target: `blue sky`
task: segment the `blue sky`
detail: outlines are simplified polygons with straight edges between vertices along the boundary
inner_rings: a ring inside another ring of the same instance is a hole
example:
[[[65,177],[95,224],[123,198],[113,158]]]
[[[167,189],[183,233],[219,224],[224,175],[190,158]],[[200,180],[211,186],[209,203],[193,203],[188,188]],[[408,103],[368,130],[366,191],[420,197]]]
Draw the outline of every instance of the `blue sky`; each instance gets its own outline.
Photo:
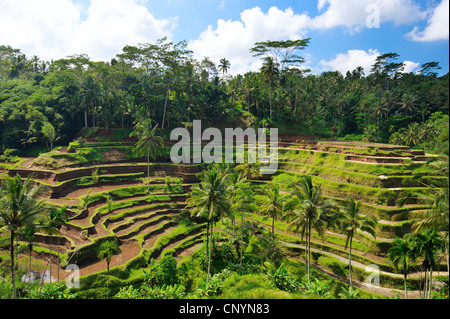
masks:
[[[393,51],[400,55],[399,61],[406,63],[405,71],[414,72],[420,69],[420,64],[431,61],[439,61],[442,68],[440,75],[449,71],[449,0],[240,0],[16,0],[0,0],[0,44],[8,44],[29,55],[37,55],[46,60],[57,59],[72,54],[86,53],[94,60],[108,60],[120,53],[123,46],[141,43],[151,43],[164,36],[175,42],[186,40],[198,59],[206,56],[216,63],[224,57],[230,61],[232,74],[243,73],[250,70],[258,70],[261,62],[249,54],[249,50],[256,41],[293,39],[305,37],[311,37],[310,45],[302,53],[306,60],[304,67],[309,67],[314,74],[335,69],[344,73],[360,65],[368,72],[377,55]]]

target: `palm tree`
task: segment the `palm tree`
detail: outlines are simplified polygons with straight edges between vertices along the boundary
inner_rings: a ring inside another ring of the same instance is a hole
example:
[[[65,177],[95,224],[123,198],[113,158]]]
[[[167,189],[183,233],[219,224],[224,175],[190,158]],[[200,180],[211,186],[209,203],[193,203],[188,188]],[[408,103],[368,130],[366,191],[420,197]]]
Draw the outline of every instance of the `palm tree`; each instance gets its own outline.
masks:
[[[230,67],[230,63],[226,58],[222,58],[220,61],[219,66],[219,71],[221,71],[223,75],[226,73],[228,73],[228,71]]]
[[[233,197],[233,207],[236,211],[240,212],[241,218],[240,240],[239,243],[240,253],[239,251],[240,259],[240,267],[242,268],[243,249],[244,243],[243,235],[244,235],[245,214],[254,210],[255,209],[253,205],[254,199],[253,195],[254,195],[252,188],[250,187],[250,183],[242,174],[238,174],[239,178],[237,178],[234,185]]]
[[[269,89],[269,95],[270,115],[270,119],[272,119],[272,109],[271,88],[271,84],[274,78],[278,75],[279,71],[278,64],[272,57],[269,56],[264,58],[264,60],[263,64],[261,68],[261,73],[264,77],[268,83]]]
[[[0,227],[9,230],[10,234],[10,251],[11,265],[12,291],[13,300],[16,298],[15,275],[15,261],[14,242],[16,234],[21,228],[32,225],[36,220],[38,214],[42,213],[45,208],[43,202],[36,199],[43,193],[44,189],[42,186],[33,186],[30,177],[22,182],[21,177],[17,174],[14,178],[6,175],[1,183],[0,192]]]
[[[295,226],[297,232],[300,228],[302,239],[306,236],[307,241],[305,253],[307,264],[308,282],[310,282],[311,241],[311,232],[313,227],[324,240],[324,230],[333,223],[331,211],[336,213],[337,208],[334,202],[330,200],[326,200],[324,201],[321,195],[321,186],[313,186],[311,176],[303,176],[298,184],[293,184],[290,186],[292,190],[291,194],[291,198],[286,205],[285,209],[287,212],[284,218],[289,221],[288,230]]]
[[[94,118],[95,114],[95,108],[99,102],[101,94],[100,87],[98,83],[92,76],[88,76],[84,81],[81,87],[80,94],[82,106],[83,106],[85,115],[85,127],[88,127],[87,117],[88,107],[92,110],[93,123],[93,127],[95,127],[95,122]]]
[[[418,126],[419,134],[419,140],[423,140],[423,145],[424,151],[426,151],[426,147],[428,147],[429,141],[433,139],[433,137],[437,135],[437,131],[432,124],[427,122],[424,122]]]
[[[31,297],[32,272],[31,269],[32,268],[31,264],[32,260],[31,256],[32,256],[33,245],[33,241],[34,237],[38,230],[37,229],[34,224],[31,224],[26,226],[26,227],[19,230],[20,236],[28,241],[29,259],[28,279],[29,281],[29,294]]]
[[[261,209],[260,213],[263,215],[269,215],[272,219],[272,238],[274,238],[274,228],[275,220],[277,220],[279,216],[283,211],[283,206],[285,202],[286,197],[280,193],[280,188],[278,184],[273,184],[270,186],[266,186],[263,190],[265,197]]]
[[[449,269],[448,246],[447,242],[449,235],[449,198],[448,175],[448,157],[443,156],[444,161],[431,162],[427,165],[436,169],[435,174],[442,174],[447,177],[445,187],[440,188],[429,186],[427,190],[419,193],[406,194],[399,199],[398,206],[402,207],[409,198],[416,198],[421,205],[428,206],[427,209],[411,211],[408,214],[408,219],[415,220],[414,224],[412,225],[413,235],[428,230],[435,230],[439,231],[444,241],[445,251],[447,263],[447,272]],[[393,216],[391,220],[400,220],[404,214],[400,213]]]
[[[350,283],[350,287],[352,287],[352,268],[351,264],[352,258],[352,241],[358,230],[366,232],[370,234],[375,238],[376,237],[375,230],[376,224],[376,220],[372,218],[361,215],[362,205],[360,200],[356,201],[352,198],[351,198],[344,203],[342,214],[341,227],[342,231],[347,232],[347,238],[345,248],[349,247],[349,267]]]
[[[388,257],[391,262],[393,262],[394,268],[401,273],[404,274],[404,281],[405,299],[407,299],[407,277],[409,270],[410,263],[415,261],[415,257],[413,251],[411,242],[408,237],[403,238],[405,239],[397,238],[395,239],[388,253]]]
[[[403,130],[402,129],[402,133],[403,139],[405,144],[409,146],[415,146],[419,144],[420,142],[420,137],[419,124],[415,122],[410,124],[409,124],[407,128]]]
[[[107,266],[107,299],[109,299],[109,269],[111,260],[113,255],[120,253],[120,249],[119,248],[116,240],[108,240],[101,243],[98,250],[98,258],[102,260],[106,258]]]
[[[59,257],[59,240],[61,235],[60,233],[60,229],[63,224],[67,223],[69,219],[65,213],[67,207],[63,206],[58,210],[51,210],[44,220],[40,227],[42,229],[49,235],[57,235],[58,239],[57,238],[58,256],[58,262],[57,279],[59,282],[60,255]],[[50,263],[50,274],[51,272],[51,261]],[[51,281],[51,276],[50,279]]]
[[[444,240],[439,236],[438,232],[434,229],[428,230],[418,233],[412,237],[412,248],[415,258],[419,257],[423,258],[422,264],[425,271],[424,286],[424,297],[429,299],[431,294],[432,278],[432,269],[437,266],[437,253],[444,248]]]
[[[228,177],[225,173],[220,170],[219,166],[215,164],[210,167],[209,169],[204,171],[200,177],[200,183],[193,186],[186,202],[188,208],[193,208],[190,215],[207,219],[207,243],[208,259],[207,282],[209,282],[211,261],[211,253],[213,226],[215,220],[222,215],[230,212],[230,202],[229,198],[230,194],[230,189]]]
[[[408,113],[412,113],[416,106],[417,100],[416,96],[414,94],[406,93],[402,95],[402,98],[400,104],[400,108],[398,109],[405,111],[405,114],[408,115]]]
[[[164,146],[164,139],[159,136],[155,136],[157,125],[152,128],[151,119],[145,119],[137,123],[134,131],[130,134],[130,138],[134,136],[138,138],[138,142],[134,145],[134,150],[138,156],[146,156],[147,160],[147,176],[148,180],[147,182],[148,186],[147,193],[150,194],[150,157],[154,160]]]

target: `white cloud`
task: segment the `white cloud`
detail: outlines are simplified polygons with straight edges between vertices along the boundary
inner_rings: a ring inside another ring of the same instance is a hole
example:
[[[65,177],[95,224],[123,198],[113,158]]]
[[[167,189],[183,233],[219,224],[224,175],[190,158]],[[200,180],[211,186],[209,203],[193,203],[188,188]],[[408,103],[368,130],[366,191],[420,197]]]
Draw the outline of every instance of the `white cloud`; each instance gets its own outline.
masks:
[[[241,21],[223,20],[218,20],[215,30],[211,24],[197,39],[190,41],[189,46],[197,55],[196,57],[200,59],[206,56],[216,63],[222,58],[227,58],[231,64],[230,73],[235,74],[241,73],[242,74],[250,70],[257,71],[260,67],[262,62],[253,57],[249,51],[255,42],[270,40],[280,40],[304,38],[306,34],[306,28],[309,18],[306,14],[295,14],[291,8],[282,11],[275,7],[270,8],[266,15],[258,6],[241,12]]]
[[[320,60],[319,65],[323,67],[323,71],[338,71],[345,75],[347,71],[352,71],[359,66],[363,67],[365,73],[367,76],[370,72],[370,70],[376,59],[380,54],[377,49],[369,49],[368,52],[361,50],[348,50],[347,53],[343,53],[337,54],[335,58],[329,61],[324,60]]]
[[[403,73],[407,73],[414,72],[420,64],[421,63],[418,63],[410,61],[404,61],[404,68]]]
[[[370,71],[377,58],[380,54],[378,50],[374,49],[369,49],[368,51],[362,50],[348,50],[347,53],[343,53],[337,54],[335,58],[328,61],[322,60],[318,63],[322,67],[322,71],[338,71],[345,75],[349,71],[351,72],[359,66],[363,67],[365,76],[371,73]],[[420,64],[415,62],[409,61],[404,61],[404,69],[402,73],[407,73],[414,72]]]
[[[440,40],[449,40],[449,0],[442,0],[442,2],[431,11],[431,14],[426,27],[423,31],[419,31],[419,29],[417,26],[409,33],[406,35],[414,41],[423,42],[435,41]]]
[[[135,45],[139,43],[153,42],[157,39],[167,35],[170,36],[176,24],[176,19],[164,20],[158,20],[143,6],[139,4],[139,0],[130,1],[126,0],[91,0],[85,12],[80,5],[75,4],[73,0],[2,0],[0,4],[0,38],[3,44],[8,44],[30,55],[35,54],[46,60],[61,58],[70,54],[86,53],[94,60],[109,60],[122,50],[124,45]],[[85,13],[85,19],[80,18],[82,13]]]
[[[409,0],[318,0],[318,8],[320,12],[326,7],[326,11],[311,20],[311,28],[318,29],[326,29],[338,27],[344,27],[348,29],[352,32],[358,32],[368,26],[367,21],[371,19],[373,14],[379,14],[378,18],[380,23],[392,22],[396,25],[412,23],[424,18],[425,14],[413,1]]]

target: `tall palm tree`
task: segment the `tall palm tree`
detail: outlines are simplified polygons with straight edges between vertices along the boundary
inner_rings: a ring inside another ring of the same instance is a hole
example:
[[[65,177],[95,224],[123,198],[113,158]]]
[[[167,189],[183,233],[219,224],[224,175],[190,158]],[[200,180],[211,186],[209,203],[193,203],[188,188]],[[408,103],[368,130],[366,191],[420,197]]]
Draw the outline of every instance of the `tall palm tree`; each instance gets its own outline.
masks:
[[[411,242],[408,236],[403,239],[399,238],[395,239],[391,247],[388,252],[388,256],[389,260],[393,263],[395,269],[404,275],[404,281],[405,299],[407,299],[407,277],[409,270],[410,264],[415,261],[415,258]]]
[[[107,299],[109,299],[109,270],[110,264],[112,257],[120,252],[117,241],[115,240],[108,240],[101,243],[98,249],[98,258],[102,260],[106,258],[107,266]]]
[[[26,226],[26,227],[19,230],[19,236],[27,240],[28,241],[29,261],[28,277],[29,283],[29,295],[31,296],[32,275],[32,271],[31,269],[32,267],[31,262],[32,264],[32,259],[33,241],[34,237],[38,230],[36,226],[33,224],[31,224]]]
[[[15,272],[15,259],[14,242],[16,234],[22,228],[34,224],[38,215],[45,210],[44,202],[37,199],[42,194],[45,189],[41,186],[33,186],[30,177],[22,182],[21,177],[17,174],[14,178],[6,175],[1,183],[0,192],[0,227],[10,231],[10,251],[11,265],[12,291],[12,298],[16,299]]]
[[[130,138],[134,136],[138,138],[138,142],[134,145],[134,150],[138,156],[146,156],[147,160],[147,176],[148,180],[147,182],[148,186],[147,193],[150,193],[150,157],[154,160],[164,146],[164,139],[159,136],[155,136],[157,125],[152,128],[151,119],[144,119],[136,124],[135,129],[130,135]]]
[[[65,205],[58,210],[51,210],[41,223],[40,228],[45,231],[49,235],[55,235],[58,237],[57,242],[57,247],[58,247],[57,251],[58,259],[57,280],[59,281],[60,256],[59,255],[59,240],[61,236],[60,229],[63,224],[67,223],[69,219],[65,213],[66,207]],[[51,272],[51,261],[50,263],[50,274]],[[50,279],[51,281],[51,276]]]
[[[95,109],[98,104],[100,100],[101,94],[100,85],[92,76],[88,76],[84,81],[81,87],[80,94],[82,106],[84,107],[85,127],[88,127],[87,117],[88,109],[89,107],[92,111],[93,127],[95,127]]]
[[[273,184],[269,186],[266,186],[263,190],[265,197],[261,209],[260,213],[263,215],[269,215],[272,219],[272,238],[274,238],[274,226],[275,222],[280,216],[283,212],[283,206],[285,202],[286,196],[280,193],[280,188],[278,184]]]
[[[370,234],[375,238],[376,237],[375,230],[376,224],[376,220],[372,218],[361,215],[362,205],[361,201],[356,201],[352,198],[344,203],[342,212],[341,229],[347,233],[347,238],[345,248],[349,247],[349,263],[350,287],[352,287],[352,268],[351,264],[352,258],[352,242],[358,230],[366,232]]]
[[[191,212],[191,216],[194,216],[207,219],[207,243],[208,259],[207,282],[209,281],[210,275],[212,241],[213,225],[214,221],[222,215],[230,212],[230,199],[229,201],[230,191],[229,179],[226,173],[221,171],[218,165],[214,163],[209,169],[204,171],[200,177],[200,183],[193,186],[186,202],[188,208],[192,208]]]
[[[245,214],[248,212],[254,211],[254,194],[249,182],[242,174],[238,174],[239,178],[236,179],[234,186],[233,197],[233,207],[238,213],[239,211],[241,216],[240,239],[239,243],[240,253],[239,251],[240,259],[240,267],[242,268],[243,249],[244,243],[243,234],[244,236]]]
[[[270,115],[270,119],[272,119],[272,109],[271,84],[274,79],[278,74],[279,73],[279,69],[278,64],[272,57],[269,56],[264,58],[264,60],[263,64],[261,68],[261,73],[264,77],[268,83],[269,91],[269,97]]]
[[[412,114],[412,112],[416,107],[417,102],[417,98],[414,94],[408,93],[406,93],[402,95],[402,98],[400,102],[400,107],[399,109],[404,111],[406,115],[411,114]]]
[[[311,241],[311,236],[312,228],[314,228],[324,240],[324,229],[333,223],[332,214],[337,212],[337,207],[333,201],[329,200],[323,200],[321,193],[321,185],[315,186],[313,185],[311,176],[303,176],[298,184],[291,184],[292,193],[289,200],[285,207],[287,212],[283,219],[289,220],[288,230],[295,226],[296,231],[301,230],[302,239],[306,236],[307,242],[305,252],[308,277],[308,282],[310,282]]]
[[[410,194],[406,194],[399,199],[398,206],[401,207],[411,198],[416,198],[419,203],[429,208],[421,210],[410,211],[408,214],[408,219],[416,221],[412,224],[413,235],[428,230],[437,230],[443,239],[447,264],[447,272],[449,269],[448,246],[447,242],[449,237],[449,211],[448,162],[448,156],[443,155],[440,160],[428,163],[429,166],[435,169],[434,174],[446,176],[446,186],[439,188],[429,185],[427,190]],[[393,216],[391,220],[398,220],[402,218],[403,214],[400,213]]]
[[[219,63],[219,71],[221,71],[224,76],[226,72],[227,74],[230,67],[230,63],[226,58],[222,58]]]
[[[439,236],[438,232],[434,229],[421,232],[413,236],[412,241],[412,245],[413,253],[415,257],[422,257],[422,264],[425,271],[424,286],[424,298],[429,299],[431,294],[432,280],[432,269],[437,266],[437,253],[444,249],[444,240]]]

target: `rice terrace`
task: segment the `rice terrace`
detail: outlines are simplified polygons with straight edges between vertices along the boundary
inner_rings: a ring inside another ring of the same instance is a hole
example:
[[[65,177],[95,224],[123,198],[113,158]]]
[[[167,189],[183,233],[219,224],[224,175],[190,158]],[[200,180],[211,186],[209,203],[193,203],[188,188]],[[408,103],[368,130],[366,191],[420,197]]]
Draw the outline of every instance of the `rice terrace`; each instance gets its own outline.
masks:
[[[316,44],[313,36],[293,39],[257,40],[247,50],[258,68],[231,75],[232,63],[225,57],[217,61],[206,57],[198,59],[188,41],[174,42],[166,36],[152,42],[122,46],[122,51],[107,61],[93,60],[86,54],[77,54],[47,62],[4,43],[0,47],[0,299],[435,299],[448,299],[449,164],[448,153],[449,124],[448,65],[434,60],[420,61],[415,72],[405,70],[409,61],[394,52],[379,53],[365,72],[362,65],[346,72],[331,70],[315,73],[305,65],[305,51]],[[270,311],[267,306],[248,303],[248,308],[230,304],[224,311]],[[189,305],[180,310],[189,313]]]

